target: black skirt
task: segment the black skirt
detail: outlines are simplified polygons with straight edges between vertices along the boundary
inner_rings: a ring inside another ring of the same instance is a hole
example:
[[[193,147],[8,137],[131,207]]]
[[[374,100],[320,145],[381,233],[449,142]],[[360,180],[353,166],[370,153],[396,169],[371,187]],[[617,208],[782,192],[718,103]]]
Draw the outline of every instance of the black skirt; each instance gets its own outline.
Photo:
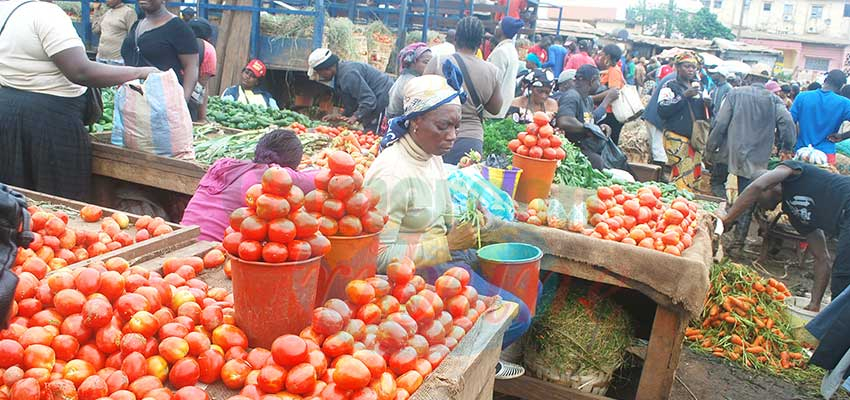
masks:
[[[91,138],[82,121],[83,112],[86,104],[85,95],[73,98],[68,98],[0,87],[0,182],[73,199],[87,200],[90,194],[91,182]]]

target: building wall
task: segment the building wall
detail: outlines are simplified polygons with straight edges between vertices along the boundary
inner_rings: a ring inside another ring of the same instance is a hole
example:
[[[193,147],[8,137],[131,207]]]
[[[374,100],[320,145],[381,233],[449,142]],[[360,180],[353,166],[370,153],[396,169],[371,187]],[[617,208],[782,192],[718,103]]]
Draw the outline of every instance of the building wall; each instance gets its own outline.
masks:
[[[703,0],[703,4],[707,6],[715,14],[721,22],[730,27],[740,25],[746,28],[756,30],[774,33],[795,34],[816,34],[835,37],[845,37],[850,36],[850,17],[844,17],[845,0]],[[743,19],[740,18],[743,7]]]
[[[824,71],[843,68],[843,62],[848,53],[848,48],[844,47],[786,41],[771,40],[749,39],[744,38],[740,40],[749,43],[767,46],[783,51],[784,56],[783,64],[786,71]],[[816,59],[827,61],[824,63],[818,63]]]

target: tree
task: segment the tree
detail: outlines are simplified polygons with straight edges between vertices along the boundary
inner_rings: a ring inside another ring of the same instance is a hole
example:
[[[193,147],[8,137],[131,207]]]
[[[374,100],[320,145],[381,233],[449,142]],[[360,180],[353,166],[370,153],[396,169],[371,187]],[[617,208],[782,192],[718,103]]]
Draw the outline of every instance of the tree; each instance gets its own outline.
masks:
[[[701,39],[713,39],[717,37],[732,40],[734,36],[729,28],[720,23],[716,16],[710,12],[709,8],[704,8],[693,14],[672,5],[648,7],[645,0],[642,0],[638,5],[627,9],[627,19],[642,26],[642,33],[648,35],[670,37],[676,34],[686,38]]]
[[[692,15],[684,15],[683,18],[679,18],[675,21],[677,30],[683,34],[686,38],[701,39],[707,39],[722,38],[730,40],[735,38],[730,29],[722,24],[717,18],[715,14],[711,13],[708,8],[703,8]]]

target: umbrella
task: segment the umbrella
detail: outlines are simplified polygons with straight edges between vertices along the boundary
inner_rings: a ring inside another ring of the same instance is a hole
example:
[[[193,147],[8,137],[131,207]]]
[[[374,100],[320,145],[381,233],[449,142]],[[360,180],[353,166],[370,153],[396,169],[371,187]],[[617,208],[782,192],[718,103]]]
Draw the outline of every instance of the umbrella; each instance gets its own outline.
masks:
[[[718,67],[731,73],[747,74],[751,71],[751,67],[747,64],[743,62],[735,60],[724,60]]]
[[[717,66],[722,64],[724,60],[723,60],[716,56],[710,53],[709,53],[704,52],[699,54],[703,58],[703,62],[704,66]]]

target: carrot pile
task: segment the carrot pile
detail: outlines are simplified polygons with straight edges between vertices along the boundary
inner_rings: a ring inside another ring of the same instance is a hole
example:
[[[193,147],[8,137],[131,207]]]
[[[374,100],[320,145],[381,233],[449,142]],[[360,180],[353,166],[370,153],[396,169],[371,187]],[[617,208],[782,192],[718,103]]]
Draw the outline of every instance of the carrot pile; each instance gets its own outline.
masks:
[[[694,349],[733,361],[749,368],[779,371],[791,368],[803,368],[806,362],[800,343],[792,338],[788,319],[784,313],[785,305],[783,300],[791,294],[784,284],[772,278],[764,279],[746,266],[729,262],[713,266],[711,273],[711,285],[702,315],[686,329],[685,336]]]

